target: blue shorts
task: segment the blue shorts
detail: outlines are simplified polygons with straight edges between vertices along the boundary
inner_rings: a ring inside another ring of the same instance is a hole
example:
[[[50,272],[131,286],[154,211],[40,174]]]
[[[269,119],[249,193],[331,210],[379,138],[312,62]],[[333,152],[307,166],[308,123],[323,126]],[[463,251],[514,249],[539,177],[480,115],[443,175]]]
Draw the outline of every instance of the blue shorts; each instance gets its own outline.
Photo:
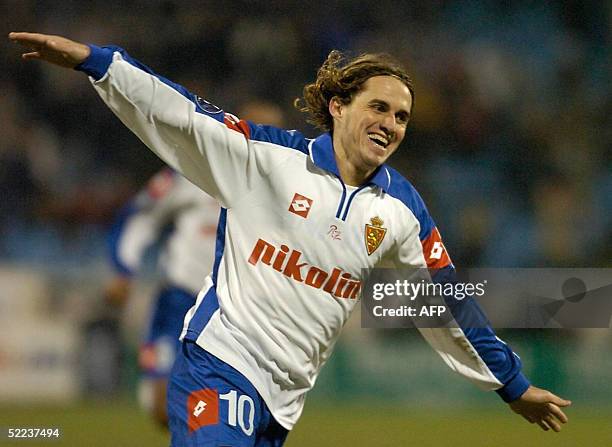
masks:
[[[288,434],[287,430],[278,424],[269,411],[262,398],[249,381],[235,369],[192,342],[186,340],[178,354],[168,385],[168,406],[169,426],[172,437],[171,447],[220,447],[224,446],[241,447],[278,447],[282,446]]]
[[[166,287],[159,292],[153,308],[148,331],[145,339],[139,350],[139,366],[144,376],[148,378],[166,378],[170,375],[180,344],[179,337],[182,330],[185,314],[195,303],[196,297],[184,290],[176,287]]]

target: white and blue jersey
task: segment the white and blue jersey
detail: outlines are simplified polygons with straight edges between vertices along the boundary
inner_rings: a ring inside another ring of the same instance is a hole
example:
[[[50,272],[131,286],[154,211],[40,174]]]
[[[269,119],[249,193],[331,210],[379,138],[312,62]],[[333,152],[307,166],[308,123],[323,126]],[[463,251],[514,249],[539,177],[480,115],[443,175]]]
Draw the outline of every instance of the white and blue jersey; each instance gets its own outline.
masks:
[[[238,120],[175,84],[160,77],[116,47],[92,47],[91,56],[77,68],[89,74],[97,92],[114,113],[157,155],[222,204],[213,271],[185,320],[182,338],[192,341],[239,371],[256,387],[276,420],[290,430],[301,414],[305,398],[330,355],[342,329],[359,301],[364,272],[376,267],[440,268],[450,272],[454,269],[437,230],[420,196],[408,181],[386,164],[378,168],[368,183],[354,188],[343,183],[337,168],[330,134],[309,140],[297,131],[289,131]],[[486,390],[496,390],[506,402],[516,399],[529,387],[517,355],[489,329],[436,328],[419,331],[450,367]]]

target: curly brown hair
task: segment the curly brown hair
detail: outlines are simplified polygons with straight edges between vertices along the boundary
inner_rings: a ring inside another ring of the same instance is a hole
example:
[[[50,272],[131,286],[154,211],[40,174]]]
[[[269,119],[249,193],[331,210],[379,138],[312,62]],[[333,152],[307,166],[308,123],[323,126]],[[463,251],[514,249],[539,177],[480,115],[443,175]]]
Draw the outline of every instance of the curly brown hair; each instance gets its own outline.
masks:
[[[304,86],[302,98],[297,98],[294,102],[294,106],[300,111],[309,115],[307,121],[323,131],[333,131],[333,119],[328,108],[330,100],[336,96],[344,104],[349,104],[355,95],[360,92],[364,83],[371,77],[385,75],[396,77],[408,87],[414,105],[414,94],[412,81],[402,66],[390,56],[386,54],[376,54],[368,53],[352,58],[348,58],[338,50],[332,50],[318,71],[316,80]]]

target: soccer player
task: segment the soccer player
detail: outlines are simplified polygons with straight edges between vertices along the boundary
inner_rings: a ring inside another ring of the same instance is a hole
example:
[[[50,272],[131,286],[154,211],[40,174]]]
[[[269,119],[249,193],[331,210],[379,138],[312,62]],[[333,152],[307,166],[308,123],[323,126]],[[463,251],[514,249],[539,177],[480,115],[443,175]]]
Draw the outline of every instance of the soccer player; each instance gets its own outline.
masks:
[[[142,405],[160,425],[167,426],[166,398],[168,378],[180,345],[179,338],[182,328],[185,314],[193,306],[204,279],[212,270],[217,225],[220,209],[216,201],[179,174],[167,168],[158,173],[149,181],[147,186],[118,213],[109,238],[111,251],[111,259],[115,274],[106,286],[106,298],[112,304],[122,308],[130,293],[133,276],[137,273],[147,248],[159,241],[164,241],[158,263],[162,281],[154,301],[147,334],[139,353],[139,364],[143,377],[140,384],[139,399]],[[171,233],[165,237],[164,229],[172,227]]]
[[[27,33],[10,33],[9,38],[28,47],[23,59],[39,59],[85,72],[108,107],[157,155],[219,201],[222,207],[214,267],[186,320],[182,335],[182,355],[178,357],[169,383],[169,414],[173,445],[280,446],[302,412],[305,398],[333,349],[341,330],[358,301],[363,270],[379,266],[430,267],[453,273],[453,266],[424,203],[410,183],[385,163],[404,138],[413,105],[412,85],[404,70],[386,56],[366,55],[346,61],[333,51],[319,70],[315,82],[304,87],[303,109],[325,133],[311,140],[298,133],[238,120],[178,85],[158,76],[117,47],[96,47],[56,36]],[[531,385],[521,372],[520,359],[488,328],[440,328],[419,330],[450,367],[484,389],[495,390],[514,411],[546,430],[558,431],[567,418],[561,409],[571,402]]]

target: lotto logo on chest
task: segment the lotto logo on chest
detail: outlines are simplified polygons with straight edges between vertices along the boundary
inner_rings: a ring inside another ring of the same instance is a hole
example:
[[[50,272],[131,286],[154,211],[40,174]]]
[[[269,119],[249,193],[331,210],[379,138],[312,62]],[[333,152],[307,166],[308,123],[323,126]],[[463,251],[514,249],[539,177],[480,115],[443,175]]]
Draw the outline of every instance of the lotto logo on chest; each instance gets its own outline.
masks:
[[[313,200],[309,198],[298,193],[295,193],[290,205],[288,211],[304,218],[307,218],[309,212],[313,204]]]

